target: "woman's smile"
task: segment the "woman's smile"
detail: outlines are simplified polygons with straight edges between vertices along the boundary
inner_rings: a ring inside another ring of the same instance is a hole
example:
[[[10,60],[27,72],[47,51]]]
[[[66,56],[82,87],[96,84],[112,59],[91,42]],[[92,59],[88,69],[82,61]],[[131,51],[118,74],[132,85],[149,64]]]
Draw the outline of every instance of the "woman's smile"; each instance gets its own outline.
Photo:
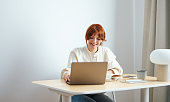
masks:
[[[97,44],[93,43],[90,44],[93,46],[97,46]]]

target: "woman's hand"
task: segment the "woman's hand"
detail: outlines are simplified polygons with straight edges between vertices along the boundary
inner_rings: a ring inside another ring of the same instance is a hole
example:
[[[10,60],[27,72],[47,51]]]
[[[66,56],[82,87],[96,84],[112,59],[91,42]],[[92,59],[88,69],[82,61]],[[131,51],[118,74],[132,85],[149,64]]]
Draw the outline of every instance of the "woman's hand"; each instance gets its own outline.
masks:
[[[65,73],[64,76],[64,80],[66,81],[70,81],[70,74],[69,73]]]

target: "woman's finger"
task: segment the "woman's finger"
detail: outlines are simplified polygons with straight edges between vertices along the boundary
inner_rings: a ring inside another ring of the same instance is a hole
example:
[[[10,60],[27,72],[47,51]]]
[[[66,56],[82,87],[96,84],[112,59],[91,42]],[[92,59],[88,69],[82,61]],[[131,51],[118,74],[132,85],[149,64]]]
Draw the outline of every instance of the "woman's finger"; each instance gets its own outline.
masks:
[[[70,75],[67,76],[67,81],[70,81]]]
[[[70,81],[70,75],[68,73],[65,77],[65,81]]]

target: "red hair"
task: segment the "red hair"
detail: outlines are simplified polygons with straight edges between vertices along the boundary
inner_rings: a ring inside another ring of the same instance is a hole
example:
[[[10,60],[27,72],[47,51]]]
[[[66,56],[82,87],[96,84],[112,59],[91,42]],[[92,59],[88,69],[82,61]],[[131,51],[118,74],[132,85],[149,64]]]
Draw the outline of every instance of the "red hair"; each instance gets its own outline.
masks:
[[[89,26],[86,32],[85,38],[86,40],[86,44],[88,39],[89,40],[91,36],[96,35],[98,35],[98,38],[103,41],[107,41],[105,39],[105,32],[103,28],[100,24],[91,24],[93,25]]]

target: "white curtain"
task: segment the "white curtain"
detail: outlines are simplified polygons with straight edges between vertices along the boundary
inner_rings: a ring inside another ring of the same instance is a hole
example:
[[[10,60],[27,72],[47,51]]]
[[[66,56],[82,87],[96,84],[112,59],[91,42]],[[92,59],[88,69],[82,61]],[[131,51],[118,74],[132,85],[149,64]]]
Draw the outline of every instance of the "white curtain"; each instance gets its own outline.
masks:
[[[151,63],[149,58],[150,54],[154,49],[167,48],[168,48],[168,31],[167,26],[168,28],[168,22],[167,18],[168,14],[168,9],[167,11],[168,6],[167,4],[168,0],[145,0],[145,4],[144,25],[143,42],[143,53],[142,64],[143,68],[147,70],[148,71],[148,75],[155,76],[156,74],[155,72],[156,66],[155,66]],[[163,87],[159,88],[155,88],[150,90],[150,102],[167,102],[167,87]]]

